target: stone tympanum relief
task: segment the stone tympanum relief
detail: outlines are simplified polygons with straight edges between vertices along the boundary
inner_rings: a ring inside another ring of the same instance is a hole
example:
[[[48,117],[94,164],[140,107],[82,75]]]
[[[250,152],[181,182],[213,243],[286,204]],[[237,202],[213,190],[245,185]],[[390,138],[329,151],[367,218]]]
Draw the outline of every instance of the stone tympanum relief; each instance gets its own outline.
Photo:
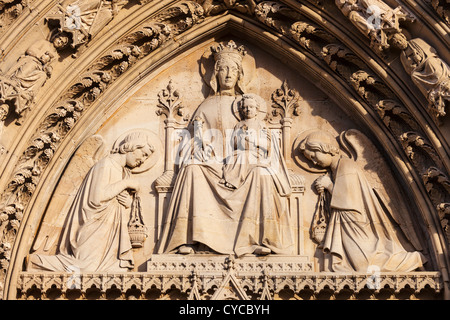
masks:
[[[349,158],[341,153],[336,139],[330,133],[320,130],[310,130],[300,135],[298,147],[305,157],[319,168],[329,169],[330,173],[319,177],[314,181],[314,186],[320,196],[320,202],[324,201],[322,219],[316,227],[325,226],[325,232],[319,240],[320,246],[328,256],[331,271],[340,272],[365,271],[375,268],[379,271],[388,271],[407,272],[422,267],[427,260],[419,251],[408,252],[402,245],[391,221],[393,215],[387,209],[387,204],[383,202],[382,193],[377,194],[376,189],[372,187],[363,171],[354,159]],[[324,196],[325,191],[330,194],[329,204]],[[358,131],[352,130],[353,135],[362,136]],[[415,232],[406,228],[410,236]],[[340,136],[347,141],[345,133]],[[398,216],[400,212],[396,212],[394,217]]]
[[[73,49],[77,48],[85,44],[108,24],[118,12],[128,1],[113,0],[109,1],[91,0],[70,0],[68,1],[63,1],[57,5],[54,11],[49,14],[46,18],[51,29],[51,33],[50,40],[58,51],[63,50],[69,47]]]
[[[272,286],[286,275],[327,272],[366,273],[373,267],[378,271],[410,272],[423,267],[427,248],[422,247],[421,233],[414,228],[414,220],[384,159],[368,138],[353,128],[355,124],[321,93],[316,92],[294,71],[280,68],[281,62],[274,61],[260,49],[230,41],[205,45],[181,59],[166,71],[160,71],[124,103],[93,137],[87,139],[80,147],[64,173],[44,216],[27,260],[29,272],[71,272],[75,269],[81,272],[143,272],[156,283],[155,275],[178,276],[192,288],[200,287],[203,280],[218,287],[215,297],[231,283],[240,289],[245,277],[261,276],[256,291]],[[323,133],[323,128],[341,133],[341,151],[334,137]],[[350,150],[344,142],[348,142],[358,155],[357,160],[345,156]],[[110,154],[105,155],[106,141],[115,141]],[[373,175],[385,176],[387,180],[378,180],[374,188]],[[360,166],[368,158],[377,165]],[[130,134],[125,128],[140,127]],[[186,73],[192,81],[186,85]],[[319,177],[329,170],[331,175]],[[164,148],[158,144],[165,140]]]
[[[193,138],[181,146],[184,155],[174,187],[163,229],[159,252],[164,253],[175,252],[187,254],[199,251],[212,251],[223,254],[235,254],[239,256],[249,253],[263,254],[276,253],[291,254],[294,249],[292,233],[289,223],[287,197],[291,192],[291,186],[284,160],[277,146],[270,142],[275,139],[265,128],[265,102],[257,95],[242,95],[245,91],[246,77],[251,76],[244,71],[246,52],[242,46],[238,47],[234,41],[211,48],[215,62],[209,83],[213,92],[197,109],[193,115],[190,130]]]
[[[28,270],[61,271],[71,272],[75,270],[82,272],[109,271],[125,271],[134,267],[132,247],[140,247],[139,236],[145,230],[140,217],[140,204],[139,198],[140,182],[134,178],[132,174],[137,174],[149,169],[155,162],[155,147],[150,135],[144,130],[137,130],[120,136],[109,154],[100,159],[87,173],[70,207],[63,230],[57,255],[31,254],[28,258]],[[42,236],[51,236],[50,232],[55,226],[42,230]],[[103,145],[101,142],[97,152],[102,152]]]

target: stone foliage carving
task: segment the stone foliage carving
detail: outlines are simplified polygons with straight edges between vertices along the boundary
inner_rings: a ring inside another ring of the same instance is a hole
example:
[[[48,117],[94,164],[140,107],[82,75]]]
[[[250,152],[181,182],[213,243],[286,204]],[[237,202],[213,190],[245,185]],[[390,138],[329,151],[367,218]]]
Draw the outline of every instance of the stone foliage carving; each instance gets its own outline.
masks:
[[[437,164],[440,168],[444,165],[436,154],[434,149],[429,143],[429,142],[416,132],[406,132],[402,134],[401,133],[400,137],[404,150],[414,164],[419,167],[427,168]]]
[[[422,178],[426,188],[429,194],[431,199],[436,206],[440,223],[444,232],[445,236],[447,237],[447,241],[450,241],[450,212],[449,208],[450,196],[450,180],[444,172],[438,168],[434,167],[430,167],[427,171],[422,174]]]
[[[300,113],[299,104],[300,96],[297,90],[293,89],[289,89],[288,85],[286,81],[284,81],[281,87],[272,94],[272,98],[274,110],[273,109],[272,115],[275,116],[279,115],[285,118],[290,118],[292,113],[292,116],[298,116]]]
[[[175,164],[172,156],[175,148],[172,139],[176,129],[183,129],[189,120],[190,116],[189,114],[185,114],[184,109],[185,107],[182,101],[182,97],[179,90],[175,89],[170,80],[166,88],[160,91],[158,95],[158,110],[156,111],[157,115],[167,117],[164,121],[165,125],[165,135],[166,139],[165,144],[165,162],[163,175],[155,181],[155,186],[159,192],[172,190],[171,189],[175,180]]]
[[[55,11],[47,15],[46,19],[51,29],[51,33],[50,40],[58,51],[63,50],[69,47],[76,49],[81,46],[86,44],[112,20],[122,7],[129,2],[126,0],[113,0],[107,1],[89,0],[75,1],[71,0],[69,1],[64,1],[56,5]]]
[[[415,272],[407,274],[379,273],[376,279],[366,273],[355,273],[350,275],[331,273],[314,274],[308,273],[299,274],[307,269],[299,263],[280,264],[275,262],[256,262],[252,261],[236,262],[226,270],[227,261],[211,261],[206,264],[198,262],[181,262],[167,261],[163,263],[157,261],[149,263],[148,273],[138,273],[116,274],[112,273],[104,274],[88,273],[76,275],[55,273],[51,274],[27,273],[21,274],[18,286],[18,298],[31,300],[38,299],[99,299],[155,300],[176,299],[199,300],[226,299],[294,300],[365,299],[432,299],[440,294],[444,286],[438,272],[430,273]],[[254,270],[266,269],[271,270],[259,278],[249,274],[249,269]]]
[[[246,13],[253,13],[257,1],[251,0],[218,0],[220,1],[214,0],[203,0],[202,6],[206,15],[213,15],[218,14],[224,11],[233,9],[239,12]]]
[[[339,42],[332,35],[313,23],[303,16],[292,10],[289,6],[272,1],[262,1],[255,9],[255,17],[261,22],[295,41],[297,43],[302,47],[312,53],[316,56],[320,56],[323,47],[331,42]]]
[[[437,207],[438,212],[442,227],[444,231],[447,238],[448,239],[450,239],[450,229],[449,225],[450,217],[450,203],[440,203]]]
[[[132,170],[142,167],[155,150],[149,136],[143,131],[135,131],[124,136],[116,142],[110,154],[98,161],[89,171],[83,181],[68,213],[57,255],[31,254],[28,259],[28,270],[61,271],[71,272],[77,270],[81,272],[112,271],[122,271],[135,267],[131,247],[142,247],[142,240],[140,236],[145,235],[145,229],[140,212],[141,209],[137,193],[139,189],[139,182],[132,177]]]
[[[271,123],[276,123],[276,119],[280,117],[279,122],[282,126],[282,138],[283,148],[282,148],[284,159],[290,159],[289,151],[291,148],[291,135],[290,135],[293,119],[295,117],[300,115],[300,108],[299,104],[300,100],[300,95],[298,91],[294,89],[290,89],[286,81],[284,81],[281,87],[273,92],[271,96],[272,104],[272,113],[268,117],[268,121]],[[291,182],[295,180],[295,179],[291,174]]]
[[[437,122],[442,117],[446,115],[446,108],[450,103],[450,68],[443,60],[438,57],[436,50],[422,39],[411,39],[403,47],[403,51],[401,55],[401,60],[406,72],[410,75],[412,80],[419,90],[428,99],[428,110]]]

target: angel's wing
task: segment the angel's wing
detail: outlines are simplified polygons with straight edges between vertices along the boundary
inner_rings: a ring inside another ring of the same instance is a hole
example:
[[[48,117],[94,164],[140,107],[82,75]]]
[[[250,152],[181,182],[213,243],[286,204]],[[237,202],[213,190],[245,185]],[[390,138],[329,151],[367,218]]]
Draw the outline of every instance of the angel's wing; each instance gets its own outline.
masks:
[[[342,149],[352,158],[353,158],[363,171],[378,198],[384,207],[386,212],[390,217],[401,229],[404,237],[406,237],[416,250],[421,250],[422,248],[410,214],[411,210],[395,179],[390,168],[374,144],[360,131],[353,129],[342,132],[339,139]]]
[[[65,170],[52,196],[40,226],[34,243],[32,247],[32,251],[39,251],[40,253],[51,254],[55,253],[56,247],[70,207],[85,176],[95,163],[106,155],[106,150],[103,138],[99,135],[94,135],[84,141],[75,153]]]

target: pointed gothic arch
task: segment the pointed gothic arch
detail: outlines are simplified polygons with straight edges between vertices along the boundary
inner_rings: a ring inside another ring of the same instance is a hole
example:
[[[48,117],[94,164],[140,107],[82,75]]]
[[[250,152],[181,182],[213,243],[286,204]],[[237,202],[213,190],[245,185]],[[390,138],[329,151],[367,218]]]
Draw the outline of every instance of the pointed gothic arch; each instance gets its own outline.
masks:
[[[334,17],[327,6],[320,8],[313,1],[302,4],[288,1],[264,2],[266,11],[255,12],[255,8],[224,8],[216,13],[207,13],[197,1],[162,1],[157,4],[151,2],[127,6],[129,16],[119,14],[101,31],[90,39],[85,49],[76,48],[74,59],[65,53],[54,65],[55,71],[38,93],[35,104],[21,127],[7,126],[4,131],[10,139],[2,159],[0,185],[3,190],[1,208],[5,218],[2,223],[3,249],[10,245],[7,256],[3,253],[3,277],[4,299],[14,299],[18,277],[40,221],[63,172],[80,143],[100,129],[102,125],[111,119],[132,90],[136,90],[180,56],[184,56],[210,41],[228,36],[242,39],[275,57],[316,84],[323,91],[363,129],[384,153],[417,212],[416,220],[428,226],[423,228],[430,238],[428,243],[432,261],[432,270],[440,271],[443,280],[448,287],[448,245],[436,207],[449,201],[448,182],[448,171],[450,167],[448,141],[444,138],[448,126],[439,127],[425,110],[423,97],[417,93],[408,76],[399,69],[398,51],[392,50],[389,61],[373,52],[366,38],[353,29],[344,16]],[[35,15],[22,17],[14,23],[24,27],[20,30],[8,29],[4,36],[7,40],[3,64],[6,70],[13,65],[15,57],[24,48],[13,35],[28,39],[33,38],[32,23],[40,23],[42,36],[48,40],[44,18],[53,7],[42,0],[38,5],[44,9]],[[442,33],[434,30],[430,41],[442,40]]]

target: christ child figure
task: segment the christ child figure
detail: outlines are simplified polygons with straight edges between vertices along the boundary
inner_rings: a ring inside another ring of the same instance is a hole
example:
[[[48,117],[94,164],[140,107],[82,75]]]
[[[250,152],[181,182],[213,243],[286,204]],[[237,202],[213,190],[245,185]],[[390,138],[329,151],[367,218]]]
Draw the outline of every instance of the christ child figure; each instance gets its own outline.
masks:
[[[259,115],[265,112],[262,98],[254,94],[244,94],[238,104],[238,108],[241,119],[234,128],[231,141],[233,150],[232,154],[226,158],[226,162],[223,169],[223,179],[220,181],[230,188],[237,189],[244,183],[249,173],[256,167],[267,166],[269,154],[271,138],[270,133],[264,122]]]

